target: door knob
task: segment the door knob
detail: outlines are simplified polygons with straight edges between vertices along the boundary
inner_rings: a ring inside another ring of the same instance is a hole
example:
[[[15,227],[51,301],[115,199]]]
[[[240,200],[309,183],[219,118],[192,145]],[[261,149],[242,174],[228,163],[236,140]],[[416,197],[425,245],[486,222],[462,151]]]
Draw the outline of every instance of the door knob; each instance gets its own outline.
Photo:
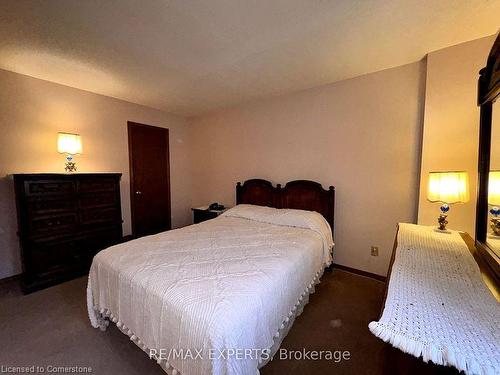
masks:
[[[140,191],[136,191],[135,193],[136,195],[140,195],[143,193]]]

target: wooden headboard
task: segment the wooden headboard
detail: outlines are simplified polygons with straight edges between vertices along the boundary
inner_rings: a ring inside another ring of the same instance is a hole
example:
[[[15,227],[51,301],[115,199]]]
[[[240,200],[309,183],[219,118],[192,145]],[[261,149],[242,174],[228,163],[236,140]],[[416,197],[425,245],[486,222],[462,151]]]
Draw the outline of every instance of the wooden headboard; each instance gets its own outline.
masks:
[[[236,186],[236,204],[249,204],[279,208],[288,208],[315,211],[323,215],[330,225],[333,233],[334,227],[335,188],[331,185],[328,190],[323,189],[321,184],[313,181],[303,180],[290,181],[283,187],[279,183],[275,188],[270,181],[260,179],[251,179],[243,183],[238,182]]]

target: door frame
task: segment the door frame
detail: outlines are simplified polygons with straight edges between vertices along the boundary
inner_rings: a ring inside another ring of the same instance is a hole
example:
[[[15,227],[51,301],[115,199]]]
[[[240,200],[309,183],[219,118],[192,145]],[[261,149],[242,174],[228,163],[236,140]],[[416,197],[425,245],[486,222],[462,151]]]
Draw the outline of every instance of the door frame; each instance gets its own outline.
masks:
[[[131,145],[132,136],[130,131],[134,127],[139,127],[160,129],[164,131],[166,135],[167,153],[166,157],[167,163],[167,180],[168,192],[167,196],[168,202],[168,230],[172,229],[171,206],[171,194],[170,171],[170,156],[169,129],[161,127],[144,124],[131,121],[127,121],[128,142],[129,164],[130,192],[131,225],[132,231],[132,237],[136,238],[137,230],[135,220],[135,197],[134,195],[135,191],[134,180],[133,161],[134,157]]]

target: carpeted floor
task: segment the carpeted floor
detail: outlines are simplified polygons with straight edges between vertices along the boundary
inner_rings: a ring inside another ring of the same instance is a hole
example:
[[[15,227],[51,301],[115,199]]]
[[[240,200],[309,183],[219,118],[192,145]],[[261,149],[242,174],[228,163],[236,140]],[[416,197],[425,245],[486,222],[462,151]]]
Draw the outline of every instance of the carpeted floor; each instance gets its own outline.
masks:
[[[86,278],[80,278],[51,288],[23,296],[13,284],[0,285],[0,366],[79,366],[92,367],[92,374],[164,374],[160,367],[112,325],[105,333],[90,327],[86,310]],[[303,313],[296,321],[281,347],[291,350],[315,350],[350,351],[350,359],[338,363],[334,361],[292,360],[280,360],[276,358],[260,371],[263,375],[282,374],[384,374],[386,345],[370,333],[367,326],[370,321],[378,318],[383,298],[384,283],[336,269],[333,273],[325,273],[320,284]]]

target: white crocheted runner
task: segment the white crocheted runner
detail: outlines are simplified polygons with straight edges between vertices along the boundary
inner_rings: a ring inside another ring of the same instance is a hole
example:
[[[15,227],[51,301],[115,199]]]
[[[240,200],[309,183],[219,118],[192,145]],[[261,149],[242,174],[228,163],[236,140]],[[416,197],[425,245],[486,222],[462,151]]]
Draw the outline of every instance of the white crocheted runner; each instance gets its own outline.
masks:
[[[452,366],[468,374],[500,374],[500,306],[483,282],[478,266],[466,245],[458,232],[438,233],[431,227],[420,226],[411,224],[400,224],[397,240],[398,244],[389,284],[387,299],[382,316],[378,322],[370,322],[369,328],[373,334],[403,351],[417,357],[422,357],[425,362],[431,361],[436,364]]]

